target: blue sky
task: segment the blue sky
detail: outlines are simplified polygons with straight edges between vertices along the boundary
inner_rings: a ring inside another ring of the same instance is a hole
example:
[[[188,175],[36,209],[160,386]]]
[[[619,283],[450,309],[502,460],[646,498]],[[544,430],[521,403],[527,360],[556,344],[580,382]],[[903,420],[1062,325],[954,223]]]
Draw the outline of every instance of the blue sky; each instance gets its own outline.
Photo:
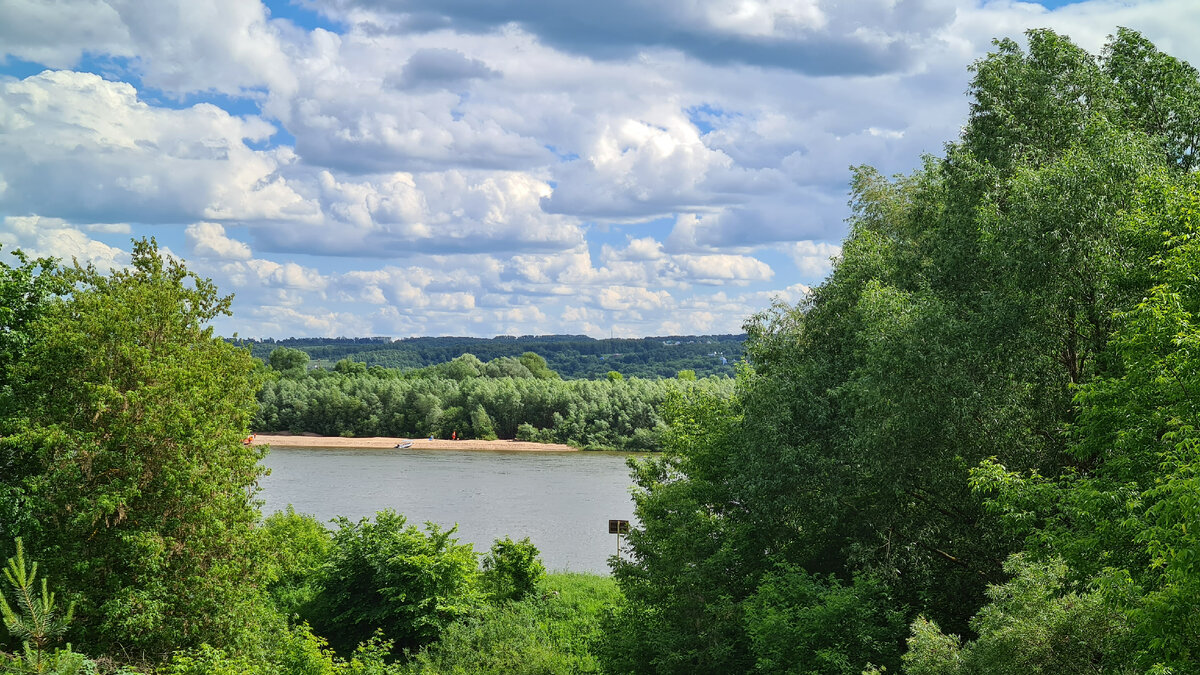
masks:
[[[924,0],[707,0],[703,2],[512,0],[216,0],[210,2],[109,0],[9,0],[0,14],[0,245],[113,267],[127,263],[131,237],[150,236],[236,297],[233,316],[218,321],[219,332],[246,336],[583,334],[632,336],[739,331],[744,320],[776,299],[795,303],[827,274],[846,233],[848,167],[867,163],[888,174],[907,171],[955,137],[966,115],[967,66],[986,53],[993,37],[1018,37],[1030,27],[1054,27],[1095,53],[1118,25],[1140,30],[1167,52],[1195,62],[1197,20],[1191,0],[1048,2]]]

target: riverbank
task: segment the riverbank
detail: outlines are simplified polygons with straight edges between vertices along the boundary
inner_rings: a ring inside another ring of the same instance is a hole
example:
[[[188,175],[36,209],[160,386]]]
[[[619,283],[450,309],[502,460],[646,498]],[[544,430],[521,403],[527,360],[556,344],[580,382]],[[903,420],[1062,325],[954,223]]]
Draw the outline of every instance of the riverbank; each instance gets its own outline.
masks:
[[[571,452],[579,450],[564,444],[552,444],[506,440],[487,441],[483,440],[459,440],[419,438],[379,437],[347,438],[302,434],[298,435],[278,433],[274,434],[256,434],[253,438],[252,445],[269,445],[279,447],[315,448],[378,449],[392,449],[398,444],[411,442],[413,450],[470,450],[493,451],[549,452]]]

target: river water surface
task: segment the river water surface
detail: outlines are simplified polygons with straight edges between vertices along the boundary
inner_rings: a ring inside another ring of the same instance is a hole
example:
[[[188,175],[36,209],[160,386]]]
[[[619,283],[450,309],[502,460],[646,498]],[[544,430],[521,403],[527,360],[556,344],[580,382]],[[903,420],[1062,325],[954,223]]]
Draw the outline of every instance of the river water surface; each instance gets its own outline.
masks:
[[[366,450],[275,447],[263,462],[272,473],[261,480],[264,515],[283,510],[290,502],[297,512],[311,514],[325,522],[340,514],[356,521],[390,507],[418,526],[429,520],[447,528],[457,523],[459,541],[474,543],[476,551],[486,552],[494,539],[510,536],[516,539],[528,536],[541,551],[544,564],[551,571],[567,570],[608,573],[607,558],[616,553],[616,537],[608,533],[608,519],[634,519],[626,454],[587,452],[514,452],[430,450]]]

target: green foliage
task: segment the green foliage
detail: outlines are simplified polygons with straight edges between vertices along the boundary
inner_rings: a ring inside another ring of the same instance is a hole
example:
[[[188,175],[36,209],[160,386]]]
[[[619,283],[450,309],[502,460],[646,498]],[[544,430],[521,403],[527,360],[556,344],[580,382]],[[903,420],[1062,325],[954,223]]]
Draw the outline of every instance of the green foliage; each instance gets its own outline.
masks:
[[[520,363],[525,366],[532,376],[539,379],[558,379],[559,375],[550,368],[545,358],[536,353],[527,351],[521,354],[519,358]]]
[[[0,672],[13,675],[76,675],[95,673],[95,664],[82,655],[74,652],[69,644],[64,648],[59,648],[47,653],[34,651],[27,642],[23,648],[23,653],[14,655],[11,659],[0,653]]]
[[[388,663],[392,652],[392,642],[383,638],[378,632],[356,647],[348,659],[341,658],[330,649],[326,640],[312,633],[308,625],[302,623],[278,634],[276,642],[265,658],[255,659],[231,653],[227,650],[206,645],[174,655],[170,663],[160,671],[161,675],[400,675],[403,671],[399,665]]]
[[[1056,672],[1064,653],[1120,671],[1134,662],[1140,668],[1197,671],[1195,598],[1200,592],[1196,409],[1192,392],[1200,390],[1197,220],[1200,184],[1191,173],[1200,126],[1197,71],[1161,53],[1133,31],[1120,30],[1098,59],[1050,30],[1028,32],[1027,46],[1005,39],[973,67],[970,119],[943,159],[927,158],[919,171],[889,180],[866,166],[853,172],[851,232],[833,274],[798,307],[776,306],[747,323],[749,362],[729,411],[666,400],[669,454],[635,467],[639,529],[629,537],[634,559],[613,566],[627,601],[613,619],[613,672],[743,672],[751,669],[852,672],[868,660],[893,670],[903,649],[894,628],[918,618],[908,669],[923,672]],[[1005,560],[1024,548],[1029,567],[1004,569]],[[979,632],[979,640],[963,646],[932,625],[960,635]],[[1060,554],[1067,568],[1048,568]]]
[[[309,360],[309,356],[305,351],[284,347],[272,350],[269,356],[269,365],[273,370],[291,377],[303,376],[307,371]]]
[[[254,424],[257,431],[313,432],[327,435],[418,437],[432,435],[448,439],[454,431],[461,438],[499,438],[568,443],[576,446],[603,449],[658,450],[662,420],[656,409],[671,392],[698,388],[724,397],[731,394],[734,381],[724,378],[709,378],[688,382],[673,379],[651,380],[632,378],[615,381],[565,380],[508,374],[502,377],[476,376],[470,372],[491,370],[495,364],[463,358],[433,369],[440,372],[402,377],[393,371],[377,377],[322,370],[311,371],[308,376],[276,378],[265,382],[259,394],[260,409]],[[515,366],[528,373],[528,368],[516,359],[509,359],[505,368]],[[447,369],[463,369],[461,374],[449,378]]]
[[[361,375],[367,373],[367,367],[364,363],[357,362],[347,358],[338,361],[334,367],[334,371],[346,375]]]
[[[519,424],[514,438],[519,441],[535,442],[541,440],[541,435],[538,430],[530,424],[522,422],[524,423]]]
[[[207,641],[248,644],[259,612],[258,569],[250,559],[252,529],[259,516],[251,498],[262,451],[242,445],[254,408],[253,362],[248,353],[214,337],[208,322],[228,310],[230,299],[219,295],[211,282],[187,271],[179,261],[162,257],[153,242],[135,242],[131,267],[105,275],[91,267],[77,267],[65,274],[75,287],[68,299],[50,303],[27,329],[32,339],[23,360],[13,368],[17,408],[12,432],[0,440],[0,454],[14,459],[23,470],[0,478],[25,495],[21,505],[30,517],[17,531],[77,606],[81,643],[90,649],[121,651],[149,659]]]
[[[60,269],[55,261],[47,258],[31,259],[21,250],[10,252],[15,261],[14,266],[0,261],[0,396],[11,395],[9,379],[14,365],[22,359],[32,339],[28,329],[43,313],[53,298],[65,294],[69,289],[69,285],[60,273]]]
[[[546,578],[542,594],[496,606],[488,605],[480,611],[449,626],[438,641],[413,656],[402,672],[411,675],[561,675],[602,672],[595,654],[595,645],[602,636],[601,618],[621,597],[612,578],[581,574],[552,574]]]
[[[488,554],[484,556],[482,564],[482,584],[491,598],[502,601],[520,600],[537,591],[539,584],[545,575],[545,569],[539,558],[540,552],[527,536],[516,543],[509,537],[495,540]]]
[[[23,644],[25,658],[17,661],[14,668],[27,667],[32,672],[59,672],[59,664],[75,664],[76,659],[68,646],[65,654],[46,655],[47,648],[64,635],[73,617],[74,604],[69,604],[65,612],[61,614],[55,603],[55,594],[48,591],[47,579],[42,577],[40,595],[35,588],[38,564],[26,559],[22,541],[19,537],[15,543],[16,555],[8,559],[4,574],[5,578],[12,587],[13,605],[9,604],[5,593],[0,593],[0,617],[9,633]],[[81,663],[74,666],[75,670],[81,667]]]
[[[609,561],[627,601],[604,622],[608,639],[601,652],[606,672],[716,673],[747,672],[753,665],[737,593],[743,598],[754,588],[741,585],[753,578],[756,563],[739,551],[754,536],[753,525],[737,518],[727,484],[716,479],[724,468],[732,432],[739,420],[737,402],[696,389],[669,396],[664,406],[667,456],[630,461],[635,483],[635,512],[643,527],[631,530],[627,542],[630,558]]]
[[[19,400],[14,398],[15,368],[23,360],[33,341],[32,326],[46,311],[54,299],[68,292],[69,286],[56,262],[50,259],[31,260],[21,250],[10,253],[15,260],[13,266],[0,260],[0,435],[11,433],[19,407]],[[26,493],[22,477],[38,469],[22,452],[0,445],[0,555],[7,553],[7,544],[34,524],[33,516],[23,505]]]
[[[782,565],[765,576],[754,594],[747,600],[745,612],[748,632],[756,660],[755,671],[767,673],[820,673],[858,675],[870,664],[896,670],[895,648],[907,628],[903,612],[896,608],[885,584],[870,578],[856,578],[851,585],[844,585],[834,577],[822,578]]]
[[[491,419],[484,408],[481,404],[477,404],[470,414],[470,428],[472,435],[476,438],[484,440],[496,440],[497,436]]]
[[[363,519],[356,523],[340,517],[328,559],[316,579],[318,594],[302,614],[339,652],[346,653],[355,645],[369,639],[377,628],[403,649],[413,649],[435,640],[446,626],[469,612],[479,603],[477,557],[470,544],[459,544],[453,536],[455,529],[444,531],[430,522],[424,532],[406,522],[405,517],[385,509],[377,514],[375,520]]]
[[[922,617],[915,622],[908,642],[909,650],[903,658],[906,671],[912,675],[1014,675],[1090,673],[1128,673],[1143,672],[1133,664],[1135,651],[1127,618],[1106,603],[1098,592],[1079,593],[1068,588],[1065,579],[1067,568],[1061,561],[1035,563],[1017,554],[1006,563],[1005,570],[1014,576],[1009,582],[989,588],[990,603],[972,620],[971,627],[979,637],[964,645],[958,637],[943,634],[934,623]]]
[[[439,369],[429,367],[446,363],[465,354],[471,354],[486,362],[482,368],[482,376],[551,379],[604,379],[609,371],[616,369],[628,376],[651,379],[674,377],[680,369],[693,369],[701,377],[734,375],[736,363],[742,359],[744,335],[718,335],[651,337],[636,339],[596,339],[575,335],[551,335],[547,336],[500,336],[490,339],[454,337],[427,337],[392,340],[388,338],[289,338],[278,341],[237,340],[238,344],[249,347],[256,358],[267,360],[274,349],[286,348],[303,350],[322,367],[346,357],[374,367],[432,374]]]
[[[1072,450],[1080,465],[1050,476],[1012,471],[997,462],[984,463],[972,473],[975,486],[1010,530],[1024,537],[1028,550],[1042,560],[1061,555],[1076,580],[1096,579],[1110,604],[1123,610],[1143,642],[1141,666],[1163,665],[1185,672],[1198,666],[1193,637],[1200,626],[1183,599],[1200,592],[1200,543],[1193,525],[1200,515],[1195,506],[1199,436],[1193,427],[1200,408],[1192,393],[1200,386],[1200,330],[1195,317],[1200,308],[1195,270],[1200,268],[1200,247],[1194,238],[1200,221],[1200,184],[1194,176],[1179,178],[1160,172],[1142,179],[1138,201],[1124,219],[1128,226],[1142,228],[1160,237],[1154,259],[1153,286],[1139,303],[1117,316],[1121,326],[1109,340],[1115,366],[1112,372],[1082,386],[1075,397],[1081,411],[1073,432],[1077,441]]]
[[[333,545],[331,533],[315,517],[305,514],[297,514],[289,503],[286,511],[276,512],[266,518],[256,533],[259,538],[260,563],[270,567],[263,575],[267,585],[267,590],[280,612],[286,616],[293,616],[315,597],[314,581],[318,572],[328,559]]]

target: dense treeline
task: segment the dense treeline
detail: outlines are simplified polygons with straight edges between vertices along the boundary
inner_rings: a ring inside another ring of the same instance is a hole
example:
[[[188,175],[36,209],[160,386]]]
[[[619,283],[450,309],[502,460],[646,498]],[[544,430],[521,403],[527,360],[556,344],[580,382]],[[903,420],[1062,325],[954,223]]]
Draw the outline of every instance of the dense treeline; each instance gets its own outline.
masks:
[[[730,402],[698,394],[669,401],[669,454],[637,464],[637,512],[645,526],[629,536],[635,555],[614,569],[628,602],[613,619],[609,671],[677,673],[786,672],[854,673],[877,667],[917,674],[1200,672],[1200,432],[1200,326],[1200,180],[1194,170],[1200,136],[1200,82],[1194,69],[1156,50],[1137,33],[1121,29],[1097,59],[1050,30],[1030,32],[1027,49],[1006,39],[973,68],[971,113],[960,140],[912,174],[888,180],[865,166],[854,171],[852,230],[833,275],[799,306],[776,308],[750,321],[747,349],[754,370]]]
[[[286,347],[276,349],[267,357],[272,369],[257,396],[260,406],[253,425],[257,431],[311,432],[326,435],[418,437],[430,436],[493,439],[499,438],[562,443],[593,449],[657,450],[663,424],[657,409],[671,392],[698,389],[723,397],[732,393],[733,379],[724,377],[697,378],[687,371],[672,379],[625,378],[616,373],[603,380],[560,380],[541,356],[528,351],[518,357],[498,357],[486,363],[469,354],[415,371],[399,371],[343,359],[331,370],[308,370],[306,353]]]
[[[269,373],[245,351],[213,336],[209,324],[231,301],[148,241],[136,242],[130,268],[109,273],[18,256],[12,265],[0,262],[0,511],[0,560],[7,560],[0,590],[0,672],[25,674],[158,673],[165,675],[395,675],[426,672],[557,673],[595,672],[600,617],[618,595],[612,580],[584,575],[546,575],[533,542],[498,539],[484,556],[434,524],[419,528],[391,510],[357,522],[338,518],[332,528],[289,509],[262,519],[254,494],[263,450],[245,445],[261,378],[308,376],[288,351],[273,360],[286,374]],[[553,376],[538,356],[495,367],[549,381]],[[329,378],[372,378],[362,365],[347,361]],[[413,376],[430,384],[459,362]]]
[[[237,344],[249,347],[255,357],[266,361],[274,350],[280,347],[304,351],[315,361],[327,365],[346,358],[371,366],[399,369],[416,369],[447,362],[468,352],[486,362],[531,352],[542,356],[553,370],[568,379],[603,379],[611,371],[620,372],[627,377],[672,377],[681,370],[693,370],[700,378],[715,375],[734,376],[737,363],[742,359],[745,335],[674,336],[631,339],[595,339],[585,336],[568,335],[552,336],[499,336],[491,339],[458,337],[421,337],[392,341],[387,338],[290,338],[282,340],[238,340]]]

